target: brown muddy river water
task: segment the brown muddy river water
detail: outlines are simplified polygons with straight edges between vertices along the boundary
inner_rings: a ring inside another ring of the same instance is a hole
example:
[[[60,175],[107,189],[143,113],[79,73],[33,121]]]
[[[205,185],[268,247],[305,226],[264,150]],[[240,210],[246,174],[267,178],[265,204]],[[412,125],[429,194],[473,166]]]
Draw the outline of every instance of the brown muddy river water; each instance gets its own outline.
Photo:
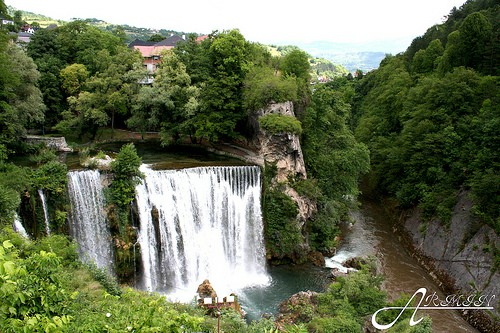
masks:
[[[356,223],[349,228],[335,257],[327,261],[327,266],[336,267],[345,260],[352,257],[377,254],[381,261],[385,278],[384,285],[391,300],[398,297],[402,293],[413,295],[419,288],[426,288],[426,296],[431,295],[435,292],[439,300],[444,300],[447,296],[442,293],[432,279],[428,272],[422,268],[414,258],[410,256],[393,232],[390,220],[381,207],[364,201],[360,210],[352,215]],[[421,318],[424,314],[429,315],[432,319],[433,332],[441,333],[446,332],[479,332],[465,321],[456,310],[418,310],[414,320]],[[415,299],[421,299],[420,293]]]

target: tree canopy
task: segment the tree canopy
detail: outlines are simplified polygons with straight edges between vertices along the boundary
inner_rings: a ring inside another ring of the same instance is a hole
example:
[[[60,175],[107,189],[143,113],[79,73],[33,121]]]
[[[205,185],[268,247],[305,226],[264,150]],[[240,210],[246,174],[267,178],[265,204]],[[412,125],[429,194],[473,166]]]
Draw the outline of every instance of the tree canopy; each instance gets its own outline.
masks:
[[[354,114],[357,138],[369,146],[372,162],[371,183],[380,193],[396,197],[402,208],[420,205],[426,218],[437,217],[444,223],[449,222],[458,192],[469,190],[476,204],[475,212],[486,223],[500,231],[500,208],[499,179],[494,175],[500,173],[500,160],[491,145],[498,145],[500,134],[493,126],[499,122],[498,104],[500,99],[498,71],[498,52],[494,52],[494,40],[498,38],[498,15],[500,6],[487,1],[468,1],[460,10],[452,11],[447,22],[416,39],[404,54],[386,57],[378,70],[368,74],[358,85]],[[479,6],[481,11],[470,10]]]

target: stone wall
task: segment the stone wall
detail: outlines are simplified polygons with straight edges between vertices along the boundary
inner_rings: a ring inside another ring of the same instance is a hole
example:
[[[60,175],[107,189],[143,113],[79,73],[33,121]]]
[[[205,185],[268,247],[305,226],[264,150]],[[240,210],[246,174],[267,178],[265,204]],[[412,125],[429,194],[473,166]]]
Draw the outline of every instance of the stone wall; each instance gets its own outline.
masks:
[[[28,135],[24,138],[27,143],[31,143],[36,144],[45,143],[47,147],[53,148],[58,151],[63,152],[70,152],[74,151],[68,146],[64,137],[45,137],[32,135]]]

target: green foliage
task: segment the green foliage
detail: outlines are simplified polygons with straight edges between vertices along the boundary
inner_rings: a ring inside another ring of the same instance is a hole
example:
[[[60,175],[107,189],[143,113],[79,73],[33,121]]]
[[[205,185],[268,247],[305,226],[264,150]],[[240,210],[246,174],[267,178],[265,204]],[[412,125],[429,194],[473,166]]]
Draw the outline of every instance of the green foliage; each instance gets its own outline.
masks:
[[[333,80],[333,79],[345,76],[349,74],[349,72],[346,68],[341,65],[335,64],[329,60],[322,58],[316,58],[312,59],[309,59],[312,73],[313,80],[318,81],[322,79]]]
[[[249,324],[244,332],[247,333],[255,333],[270,332],[275,330],[275,326],[274,321],[273,319],[265,319],[263,318],[257,321],[253,321]]]
[[[268,114],[259,118],[259,123],[262,129],[271,134],[274,135],[289,133],[299,135],[301,135],[302,131],[302,126],[299,120],[292,116],[277,114]]]
[[[498,36],[498,6],[489,1],[468,1],[461,9],[452,12],[444,24],[430,29],[424,36],[416,39],[405,54],[394,57],[386,57],[378,70],[370,73],[357,85],[356,106],[356,136],[370,148],[372,167],[370,178],[378,193],[395,197],[403,208],[420,206],[425,219],[438,218],[445,224],[449,223],[456,201],[456,196],[464,190],[470,192],[476,206],[474,211],[482,220],[499,232],[499,179],[493,175],[499,174],[500,162],[494,147],[498,146],[499,113],[496,106],[500,98],[498,86],[498,53],[492,43]]]
[[[115,260],[117,268],[117,275],[121,278],[127,278],[130,274],[130,266],[131,260],[136,260],[132,253],[133,245],[136,240],[135,230],[131,226],[129,212],[130,214],[130,204],[135,198],[135,186],[140,183],[143,176],[139,169],[141,164],[141,159],[138,155],[134,145],[132,143],[122,146],[114,161],[111,164],[111,170],[113,177],[109,190],[111,204],[108,208],[108,218],[112,227],[112,233],[114,237],[115,253]]]
[[[0,31],[0,136],[0,144],[9,147],[14,147],[18,145],[21,137],[25,135],[28,127],[39,124],[44,120],[45,105],[43,104],[42,95],[36,84],[40,75],[33,60],[22,50],[13,43],[7,43],[3,32]]]
[[[331,253],[336,248],[337,244],[335,238],[339,234],[340,230],[339,226],[342,221],[345,221],[348,214],[348,206],[344,203],[339,201],[323,198],[318,203],[318,213],[308,222],[309,239],[311,247],[319,251],[326,253]]]
[[[360,176],[369,171],[369,154],[365,145],[358,142],[346,124],[350,114],[350,107],[346,100],[347,93],[343,93],[341,89],[336,89],[335,81],[330,85],[322,85],[314,92],[312,104],[307,110],[303,122],[304,127],[303,148],[306,165],[310,174],[318,180],[318,185],[323,193],[330,198],[344,202],[346,197],[354,197],[359,193],[357,184]],[[343,84],[348,84],[347,80],[342,83]]]
[[[263,108],[272,102],[277,103],[289,101],[296,102],[298,86],[295,78],[291,76],[279,76],[271,67],[262,67],[258,66],[253,68],[247,75],[244,84],[243,101],[243,105],[245,109],[251,112]]]
[[[142,133],[153,130],[160,130],[161,141],[164,146],[175,142],[183,135],[193,135],[195,131],[193,120],[199,108],[199,88],[191,85],[191,80],[186,71],[186,67],[180,60],[179,56],[171,51],[162,53],[160,66],[156,73],[155,80],[151,86],[145,86],[141,87],[133,105],[133,113],[127,122],[130,127],[138,130]]]
[[[81,64],[71,64],[63,69],[60,73],[60,77],[62,82],[62,87],[66,93],[70,96],[76,96],[80,92],[83,85],[87,80],[89,75],[87,70],[85,66]]]
[[[10,163],[0,162],[0,221],[1,225],[11,225],[13,220],[14,212],[18,209],[21,202],[21,198],[20,193],[28,187],[29,178],[29,174],[25,168],[22,168]]]
[[[287,75],[291,75],[296,77],[301,80],[308,82],[310,81],[310,68],[309,57],[307,53],[299,49],[295,49],[285,54],[280,64],[280,69]]]
[[[379,276],[372,275],[368,270],[364,269],[350,274],[346,277],[338,277],[336,281],[329,286],[328,290],[325,294],[321,295],[318,307],[319,313],[334,313],[337,311],[350,311],[359,318],[372,314],[379,309],[385,306],[386,298],[386,292],[381,290],[380,287],[383,279]],[[345,302],[349,305],[345,307],[338,306]]]
[[[54,253],[43,251],[33,253],[24,259],[18,257],[16,249],[9,240],[4,240],[0,248],[0,328],[5,332],[23,332],[27,329],[31,332],[42,332],[64,327],[70,320],[68,309],[72,296],[63,288],[62,267],[60,260]]]
[[[275,256],[279,258],[292,255],[295,253],[300,256],[304,254],[300,254],[297,245],[301,243],[301,232],[295,220],[298,213],[298,209],[296,203],[288,196],[279,190],[271,189],[266,189],[263,198],[263,216],[266,223],[265,229],[266,239],[266,248]]]
[[[67,179],[67,174],[68,170],[66,165],[57,161],[51,161],[42,165],[33,172],[32,177],[32,187],[35,189],[42,189],[55,196],[64,196],[66,191]]]
[[[176,333],[182,330],[188,332],[199,331],[204,320],[202,316],[189,306],[169,303],[163,296],[153,294],[149,295],[132,289],[125,289],[121,296],[114,296],[107,293],[93,294],[82,294],[77,298],[72,310],[77,314],[69,326],[68,330],[92,332],[99,332],[103,331],[110,332],[167,332]]]
[[[94,279],[99,282],[108,294],[115,296],[119,296],[123,293],[115,278],[108,272],[104,269],[98,267],[94,265],[87,265],[87,268],[91,274]]]
[[[250,50],[249,44],[237,29],[215,34],[208,49],[208,56],[204,65],[211,69],[201,91],[202,98],[200,108],[200,112],[194,123],[196,137],[206,138],[212,141],[217,141],[222,138],[232,138],[239,137],[235,127],[243,118],[245,114],[242,107],[242,89],[244,80],[249,68],[249,60],[247,56]]]
[[[198,331],[205,320],[201,312],[188,305],[174,304],[167,302],[165,297],[131,290],[122,290],[114,283],[110,283],[109,277],[92,269],[98,279],[110,292],[103,290],[87,270],[74,261],[77,257],[74,244],[69,243],[68,239],[62,236],[53,236],[33,244],[27,243],[16,235],[10,232],[0,232],[0,331],[5,332],[104,332],[140,331],[145,332],[163,332]],[[50,248],[55,252],[41,250]]]
[[[348,80],[337,79],[329,83],[318,86],[314,92],[311,105],[307,108],[303,120],[304,131],[302,145],[308,176],[315,178],[316,187],[309,186],[308,196],[318,200],[318,212],[308,224],[309,238],[311,245],[316,249],[327,252],[332,251],[336,244],[334,240],[339,231],[338,224],[347,218],[348,209],[353,206],[358,193],[358,182],[361,176],[369,171],[369,154],[365,145],[357,142],[347,123],[350,116],[350,98],[353,94],[353,89]]]
[[[142,173],[138,170],[141,164],[141,159],[137,154],[134,143],[123,145],[111,166],[111,170],[113,174],[113,180],[110,187],[112,196],[112,201],[120,207],[126,207],[135,199],[135,187],[140,181],[142,177]]]
[[[334,317],[320,317],[314,318],[311,322],[309,326],[314,332],[323,333],[357,333],[362,332],[362,326],[352,317],[347,314],[341,314]]]

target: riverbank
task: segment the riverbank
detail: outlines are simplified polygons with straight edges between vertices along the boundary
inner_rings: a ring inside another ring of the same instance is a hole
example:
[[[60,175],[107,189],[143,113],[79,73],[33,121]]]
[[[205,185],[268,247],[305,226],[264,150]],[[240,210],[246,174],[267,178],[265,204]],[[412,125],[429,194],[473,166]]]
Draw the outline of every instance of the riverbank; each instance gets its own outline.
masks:
[[[411,295],[421,288],[425,288],[430,295],[434,292],[442,298],[446,297],[436,282],[426,269],[421,266],[415,258],[406,250],[402,239],[395,234],[394,220],[386,210],[386,206],[366,199],[361,200],[362,205],[359,211],[353,213],[352,217],[355,221],[351,228],[343,236],[343,240],[337,252],[337,258],[341,257],[339,261],[352,257],[360,257],[374,255],[380,260],[381,273],[385,278],[383,288],[387,291],[390,301],[404,293]],[[423,311],[419,310],[416,319],[427,313],[432,319],[433,332],[461,332],[475,333],[479,332],[463,319],[457,311]]]
[[[394,225],[404,244],[411,254],[429,273],[434,280],[445,293],[456,295],[475,295],[492,296],[491,305],[494,310],[464,310],[460,313],[467,321],[482,332],[500,332],[499,314],[498,309],[500,290],[500,277],[495,262],[495,249],[500,248],[500,239],[493,229],[485,225],[480,224],[472,212],[473,204],[466,191],[459,194],[457,203],[454,208],[451,220],[447,226],[435,219],[424,223],[419,209],[410,210],[399,214],[399,219]],[[388,204],[393,214],[395,210]]]

